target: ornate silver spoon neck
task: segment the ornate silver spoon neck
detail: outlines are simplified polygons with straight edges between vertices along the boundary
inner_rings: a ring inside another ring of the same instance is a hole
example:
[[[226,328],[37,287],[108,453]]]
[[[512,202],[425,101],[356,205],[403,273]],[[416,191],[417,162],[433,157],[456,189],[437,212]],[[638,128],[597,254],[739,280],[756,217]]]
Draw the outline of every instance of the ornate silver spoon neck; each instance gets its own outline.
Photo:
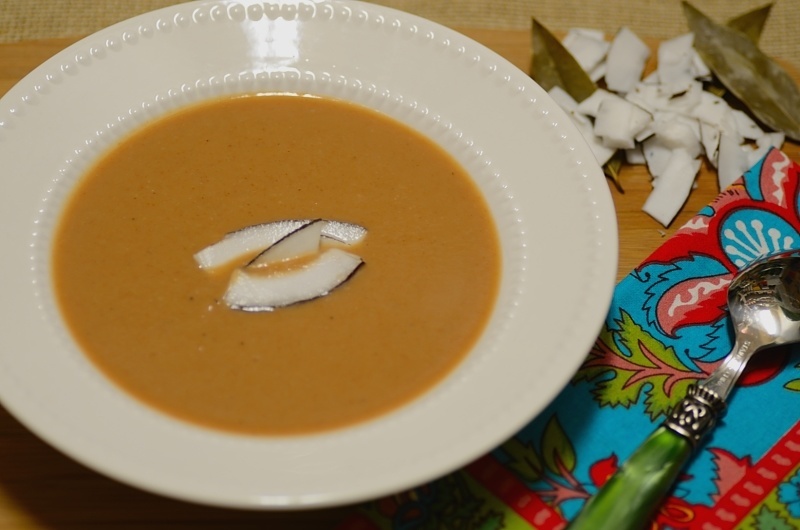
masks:
[[[717,395],[722,402],[726,400],[743,371],[748,361],[755,352],[759,349],[756,342],[746,335],[739,335],[736,339],[734,346],[730,354],[724,358],[723,362],[716,368],[708,378],[698,384],[699,386]]]

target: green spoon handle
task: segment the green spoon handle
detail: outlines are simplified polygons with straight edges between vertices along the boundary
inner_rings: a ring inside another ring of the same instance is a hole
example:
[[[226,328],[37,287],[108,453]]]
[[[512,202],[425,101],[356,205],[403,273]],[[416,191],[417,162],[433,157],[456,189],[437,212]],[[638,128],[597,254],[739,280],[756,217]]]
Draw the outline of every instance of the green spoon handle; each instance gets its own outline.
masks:
[[[724,406],[724,401],[714,392],[698,385],[690,387],[686,398],[678,404],[664,424],[649,437],[587,503],[578,515],[566,529],[570,530],[640,530],[648,524],[671,488],[696,445],[713,427]]]
[[[631,530],[643,528],[653,515],[672,486],[680,471],[692,452],[692,445],[686,438],[663,426],[655,431],[605,484],[595,496],[589,500],[580,513],[567,528],[571,530]]]

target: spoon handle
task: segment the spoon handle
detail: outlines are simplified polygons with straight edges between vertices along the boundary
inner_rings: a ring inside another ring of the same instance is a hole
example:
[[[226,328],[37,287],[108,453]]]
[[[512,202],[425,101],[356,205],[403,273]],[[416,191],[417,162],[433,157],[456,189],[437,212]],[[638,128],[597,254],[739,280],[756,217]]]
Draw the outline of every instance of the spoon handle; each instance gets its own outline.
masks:
[[[667,420],[648,438],[588,502],[567,528],[569,530],[640,530],[646,526],[666,496],[697,443],[712,429],[717,417],[724,407],[724,402],[714,393],[700,386],[691,386],[687,396],[678,405]]]

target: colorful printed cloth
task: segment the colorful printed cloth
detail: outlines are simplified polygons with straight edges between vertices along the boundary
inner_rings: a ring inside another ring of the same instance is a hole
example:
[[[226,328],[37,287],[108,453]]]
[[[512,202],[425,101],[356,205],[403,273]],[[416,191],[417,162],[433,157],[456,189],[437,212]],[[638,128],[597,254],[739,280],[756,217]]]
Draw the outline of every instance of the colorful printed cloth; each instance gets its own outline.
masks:
[[[732,328],[725,312],[727,286],[734,272],[760,256],[800,247],[800,166],[775,149],[687,223],[617,286],[605,325],[592,351],[570,384],[540,416],[504,444],[463,469],[421,487],[364,505],[339,528],[343,530],[419,530],[426,529],[499,530],[560,530],[626,458],[661,423],[672,406],[683,397],[688,386],[709,374],[733,346]],[[714,432],[704,442],[654,520],[651,528],[707,530],[734,529],[800,529],[800,348],[782,348],[755,357],[729,400],[727,412]]]

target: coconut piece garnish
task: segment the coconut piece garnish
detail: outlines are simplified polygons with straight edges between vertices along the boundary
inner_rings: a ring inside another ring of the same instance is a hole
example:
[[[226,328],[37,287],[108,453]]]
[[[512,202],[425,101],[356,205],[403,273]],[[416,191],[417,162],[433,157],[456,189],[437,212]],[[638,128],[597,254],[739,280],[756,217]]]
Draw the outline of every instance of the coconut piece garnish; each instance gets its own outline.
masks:
[[[595,134],[591,120],[585,114],[580,112],[580,105],[564,89],[556,85],[550,89],[549,93],[560,107],[567,112],[571,120],[578,129],[586,142],[587,142],[599,165],[604,165],[609,161],[616,151],[616,149],[604,145],[602,139]],[[586,100],[593,98],[596,93],[602,91],[599,89]]]
[[[629,29],[623,26],[617,33],[612,41],[607,54],[605,79],[608,89],[623,94],[629,92],[640,80],[650,53],[650,48]]]
[[[563,40],[563,45],[575,58],[578,63],[589,75],[590,79],[595,82],[605,75],[605,68],[603,63],[609,48],[609,43],[605,41],[603,32],[599,30],[580,28],[572,28],[567,34]]]
[[[605,146],[620,149],[632,149],[635,145],[635,137],[651,123],[652,117],[648,112],[618,96],[604,98],[600,103],[595,119],[594,133],[602,138]]]
[[[205,248],[194,255],[194,259],[202,269],[213,269],[240,260],[264,250],[298,229],[317,221],[312,219],[284,220],[254,225],[226,234],[221,240]],[[363,227],[356,224],[332,220],[322,220],[321,236],[348,245],[358,244],[365,237],[367,230]]]
[[[202,269],[212,269],[227,264],[268,247],[300,227],[311,222],[311,220],[282,220],[275,222],[253,225],[227,234],[219,241],[205,248],[194,255],[195,260]]]
[[[284,220],[250,226],[228,234],[221,240],[195,254],[195,259],[201,268],[208,270],[238,260],[243,261],[257,251],[256,257],[233,271],[228,287],[222,300],[232,309],[254,312],[266,311],[325,296],[348,279],[364,263],[360,257],[335,247],[323,249],[323,241],[350,246],[361,242],[368,231],[358,224],[323,219],[307,220]],[[284,262],[285,266],[269,267]]]
[[[675,149],[672,153],[660,176],[656,178],[653,184],[653,189],[646,200],[642,210],[651,216],[663,225],[668,226],[677,214],[688,196],[701,165],[700,159],[696,159],[683,149]]]
[[[657,59],[658,63],[657,70],[659,78],[662,83],[690,81],[694,79],[694,50],[693,46],[694,36],[691,32],[677,37],[663,41],[659,44],[657,52]]]
[[[326,222],[320,219],[305,224],[291,232],[270,246],[253,259],[247,266],[252,267],[263,267],[271,263],[289,260],[319,252],[323,228]]]
[[[251,312],[268,311],[325,296],[348,280],[364,262],[360,257],[337,248],[330,248],[323,252],[312,262],[298,269],[279,274],[264,275],[257,272],[250,272],[251,269],[236,269],[223,299],[228,306],[234,309]]]
[[[738,139],[726,133],[722,133],[720,139],[718,153],[718,161],[717,170],[720,189],[725,189],[743,174],[750,167],[747,153],[741,147]]]
[[[367,233],[366,228],[357,224],[331,220],[325,220],[325,224],[322,228],[322,237],[342,243],[346,245],[355,245],[363,240]]]

